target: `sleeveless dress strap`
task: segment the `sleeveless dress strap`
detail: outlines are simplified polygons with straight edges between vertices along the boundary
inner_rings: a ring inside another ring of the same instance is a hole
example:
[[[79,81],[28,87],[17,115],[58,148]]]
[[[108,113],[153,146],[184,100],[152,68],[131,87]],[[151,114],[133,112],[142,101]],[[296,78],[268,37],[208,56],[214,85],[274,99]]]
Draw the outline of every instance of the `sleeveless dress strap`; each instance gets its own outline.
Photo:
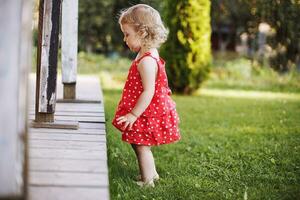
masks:
[[[136,61],[137,65],[144,57],[149,56],[156,60],[156,62],[160,61],[150,53],[152,52],[145,52],[147,53],[143,53],[145,54],[143,55],[138,59]]]

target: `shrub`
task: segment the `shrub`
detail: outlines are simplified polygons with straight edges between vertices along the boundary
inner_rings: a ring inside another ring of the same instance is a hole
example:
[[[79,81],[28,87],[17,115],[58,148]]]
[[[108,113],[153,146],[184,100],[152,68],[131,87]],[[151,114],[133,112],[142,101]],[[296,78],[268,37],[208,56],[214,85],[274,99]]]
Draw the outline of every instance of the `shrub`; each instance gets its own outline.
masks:
[[[161,54],[166,60],[166,67],[169,79],[170,86],[174,92],[181,93],[190,94],[194,91],[199,88],[208,75],[211,62],[211,49],[210,38],[211,34],[210,19],[210,1],[206,0],[178,0],[180,1],[167,0],[165,6],[165,20],[166,24],[169,29],[169,36],[167,41],[162,48]]]

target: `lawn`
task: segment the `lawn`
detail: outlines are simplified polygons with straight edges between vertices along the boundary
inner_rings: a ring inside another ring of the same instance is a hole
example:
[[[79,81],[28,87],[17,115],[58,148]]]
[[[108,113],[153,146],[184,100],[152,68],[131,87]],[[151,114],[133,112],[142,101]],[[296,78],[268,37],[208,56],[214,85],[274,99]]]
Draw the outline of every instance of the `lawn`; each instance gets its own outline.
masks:
[[[226,95],[226,91],[217,95],[208,94],[196,96],[173,96],[176,102],[181,121],[180,126],[182,139],[179,143],[152,148],[156,159],[156,163],[161,179],[154,189],[142,189],[135,185],[133,179],[138,173],[137,165],[134,154],[129,145],[121,141],[121,134],[110,124],[122,90],[112,90],[105,89],[104,93],[106,121],[107,121],[108,157],[111,199],[122,199],[177,200],[200,199],[300,199],[300,100],[298,96],[290,99],[285,96],[274,98],[264,98],[263,92],[260,98],[243,97]]]
[[[121,141],[121,135],[111,124],[112,117],[118,103],[130,63],[129,59],[121,58],[107,58],[101,55],[80,53],[78,57],[78,73],[99,75],[104,92],[107,138],[109,172],[111,199],[132,200],[137,199],[162,200],[221,199],[300,199],[300,73],[294,70],[285,74],[278,74],[269,68],[252,65],[249,60],[233,56],[229,58],[225,56],[215,57],[210,79],[204,84],[203,89],[196,92],[194,96],[172,96],[177,104],[177,109],[181,120],[180,127],[182,139],[179,143],[152,148],[161,179],[154,189],[141,189],[132,181],[138,172],[135,156],[129,145]]]

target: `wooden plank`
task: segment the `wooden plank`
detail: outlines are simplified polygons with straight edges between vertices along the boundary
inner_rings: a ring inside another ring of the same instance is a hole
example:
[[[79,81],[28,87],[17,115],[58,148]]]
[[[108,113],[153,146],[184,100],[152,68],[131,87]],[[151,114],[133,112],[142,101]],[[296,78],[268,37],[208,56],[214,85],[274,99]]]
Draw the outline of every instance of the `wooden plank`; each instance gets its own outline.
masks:
[[[31,171],[30,174],[29,184],[32,185],[37,186],[65,186],[72,187],[70,186],[91,187],[104,187],[108,186],[108,178],[106,173],[78,173],[56,172],[52,173],[46,172],[41,172]]]
[[[104,117],[104,112],[83,112],[67,111],[56,111],[55,114],[57,116],[80,116],[84,117],[82,116],[89,117]],[[29,115],[33,115],[35,114],[34,111],[30,111]]]
[[[26,174],[26,136],[27,92],[27,77],[28,71],[31,61],[31,21],[32,17],[31,10],[31,1],[9,0],[11,1],[1,1],[0,12],[0,25],[1,29],[0,34],[0,89],[1,92],[0,97],[0,198],[12,198],[10,197],[20,198],[26,195],[26,177],[23,176]]]
[[[102,142],[98,142],[82,141],[72,141],[48,140],[30,140],[29,144],[30,146],[30,148],[34,148],[61,149],[80,149],[93,150],[97,150],[101,151],[107,149],[105,148],[106,144]]]
[[[59,172],[72,172],[93,173],[108,173],[107,165],[107,161],[105,160],[71,160],[51,159],[46,159],[48,160],[42,159],[31,159],[29,160],[30,164],[30,170],[33,171],[38,171]]]
[[[71,187],[47,187],[31,186],[29,189],[29,194],[30,192],[29,199],[32,200],[41,200],[41,196],[43,200],[95,200],[100,199],[104,200],[105,199],[109,199],[109,191],[107,187],[98,188],[98,187],[93,188]]]
[[[73,120],[72,119],[86,120],[86,122],[79,122],[79,129],[73,130],[30,128],[30,132],[29,136],[30,142],[29,146],[30,160],[29,200],[36,199],[59,199],[61,198],[65,200],[70,199],[109,199],[108,176],[105,127],[104,107],[102,103],[56,103],[55,119]],[[78,84],[79,88],[78,95],[83,94],[91,100],[94,101],[99,94],[93,85],[97,81],[84,85],[78,78]],[[88,92],[81,93],[86,87],[90,87]],[[29,117],[32,117],[33,108],[31,108]],[[98,93],[91,99],[91,93]],[[63,88],[58,86],[58,92]],[[95,101],[101,101],[100,98]],[[84,81],[88,82],[89,78]],[[88,193],[91,189],[92,193]]]
[[[66,99],[65,96],[64,94],[64,97],[65,99],[57,99],[57,102],[60,103],[102,103],[102,101],[96,100],[80,99]],[[66,88],[65,85],[64,87]],[[65,92],[64,93],[65,95]]]
[[[80,129],[75,130],[57,129],[53,129],[35,128],[31,128],[29,132],[34,133],[38,133],[42,134],[47,133],[51,134],[55,133],[66,134],[72,134],[89,135],[105,135],[105,129],[92,129],[94,128],[87,129],[83,129],[81,126]]]
[[[82,122],[94,122],[98,123],[105,122],[105,118],[104,117],[100,117],[96,116],[97,117],[91,116],[92,117],[86,116],[67,116],[55,115],[54,117],[54,121],[58,121],[56,122],[62,121],[69,122],[67,121]],[[33,115],[29,115],[29,120],[34,120],[34,116]],[[64,122],[61,123],[64,124]],[[54,126],[54,123],[53,124]]]
[[[57,65],[58,45],[59,23],[61,12],[61,0],[40,0],[39,15],[39,34],[37,58],[37,68],[36,91],[36,121],[40,121],[45,118],[39,117],[44,113],[51,114],[55,112],[56,93]]]
[[[79,149],[73,150],[75,149],[52,149],[34,148],[30,148],[29,151],[29,158],[35,158],[54,159],[67,159],[65,160],[72,159],[92,160],[106,160],[106,150],[100,150],[102,151],[97,150]]]
[[[29,135],[29,140],[51,140],[70,141],[82,141],[101,142],[106,142],[106,138],[105,135],[91,135],[75,134],[71,133],[67,134],[53,133],[37,133],[31,132]]]
[[[107,161],[105,160],[72,160],[52,159],[37,159],[33,158],[31,159],[30,160],[30,170],[33,171],[50,171],[71,172],[88,172],[93,173],[108,172],[107,167]]]
[[[105,123],[79,123],[79,127],[82,129],[105,129]]]

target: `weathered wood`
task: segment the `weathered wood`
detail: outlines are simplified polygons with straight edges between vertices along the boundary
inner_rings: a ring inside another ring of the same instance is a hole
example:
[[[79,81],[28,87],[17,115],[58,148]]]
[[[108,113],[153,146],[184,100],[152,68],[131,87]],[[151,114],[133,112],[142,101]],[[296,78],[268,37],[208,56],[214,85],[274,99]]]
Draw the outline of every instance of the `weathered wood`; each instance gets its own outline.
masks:
[[[39,172],[31,171],[31,175],[29,181],[30,184],[34,186],[67,186],[72,187],[70,186],[93,187],[106,187],[108,184],[107,176],[105,174],[101,173],[76,173],[56,172],[52,173],[44,172]]]
[[[35,158],[54,159],[66,159],[64,160],[72,159],[91,160],[106,160],[106,151],[93,150],[81,149],[75,149],[77,150],[71,149],[50,149],[34,148],[30,148],[29,151],[29,158]]]
[[[1,29],[0,34],[0,95],[0,198],[22,198],[26,196],[26,185],[27,187],[26,174],[27,166],[26,151],[27,125],[26,127],[27,109],[27,93],[28,72],[31,61],[31,22],[32,16],[31,11],[31,1],[8,0],[10,1],[1,1],[0,12],[0,25]]]
[[[58,133],[47,133],[43,132],[41,135],[41,133],[31,132],[29,135],[29,139],[32,140],[50,140],[69,141],[81,141],[100,142],[106,142],[106,138],[105,135],[93,135],[79,134],[75,134],[72,132],[66,134]]]
[[[43,200],[77,200],[75,199],[82,200],[95,200],[100,199],[102,200],[109,199],[109,191],[107,187],[96,188],[70,187],[42,187],[39,186],[35,187],[31,187],[30,190],[30,194],[29,199],[32,200],[41,200],[41,196]]]
[[[66,100],[72,100],[76,98],[76,83],[64,83],[63,99],[64,98]]]
[[[49,129],[35,128],[31,128],[30,131],[32,133],[47,133],[51,134],[55,133],[66,134],[70,134],[87,135],[105,135],[105,126],[101,129],[94,128],[86,129],[79,125],[80,128],[77,130],[59,129]]]
[[[105,150],[105,146],[106,144],[102,142],[98,142],[80,141],[70,141],[48,140],[30,140],[30,147],[33,148],[49,148],[58,149],[80,149],[97,150],[102,151],[100,150]]]
[[[38,40],[37,61],[36,91],[36,122],[51,122],[53,119],[53,117],[43,117],[43,115],[48,114],[54,115],[53,114],[55,110],[56,94],[57,63],[58,45],[59,23],[61,12],[61,0],[40,0],[39,11],[39,36]]]
[[[80,128],[83,129],[105,129],[105,123],[79,123]]]
[[[106,160],[70,160],[52,159],[48,159],[46,162],[45,159],[30,159],[30,170],[33,171],[55,172],[72,172],[74,173],[78,172],[83,173],[108,173],[107,164]]]
[[[99,82],[94,80],[91,85],[88,78],[82,83],[79,75],[78,86],[78,96],[82,95],[82,91],[85,97],[93,97],[88,99],[96,102],[90,103],[60,103],[56,104],[56,110],[54,119],[63,119],[68,121],[74,119],[83,120],[86,122],[79,122],[79,126],[77,130],[64,129],[32,128],[29,129],[30,176],[29,193],[29,200],[38,199],[62,199],[66,200],[71,199],[109,199],[107,157],[104,108],[102,103],[95,103],[102,100],[98,95]],[[33,117],[33,110],[31,109],[29,114],[29,118]],[[89,93],[83,86],[85,83],[88,88]],[[58,90],[62,89],[62,85],[58,84]]]
[[[86,99],[88,100],[82,99],[57,99],[57,103],[102,103],[101,101],[95,100],[90,100]]]
[[[71,125],[70,124],[69,122],[74,122],[72,125],[76,126],[73,128],[78,128],[78,122],[86,122],[103,123],[105,122],[105,118],[104,117],[100,117],[96,116],[97,117],[79,116],[55,116],[54,119],[55,119],[52,123],[54,128],[58,128],[58,126],[66,127],[66,128]],[[35,116],[31,115],[30,114],[29,119],[33,119],[34,117]],[[37,125],[33,127],[35,127],[39,126],[38,123],[36,123],[32,122]],[[51,123],[44,122],[46,123],[44,124],[50,124],[51,126]],[[47,127],[49,126],[47,125],[46,125]],[[66,122],[65,124],[63,123]],[[44,123],[39,123],[42,124]]]
[[[36,112],[35,116],[34,116],[36,120],[34,121],[37,123],[41,123],[46,122],[46,123],[50,122],[54,122],[54,114],[52,113],[42,113]]]
[[[64,0],[62,4],[62,81],[64,84],[64,98],[69,99],[75,99],[76,82],[77,72],[77,46],[78,36],[78,0]]]
[[[71,120],[65,121],[67,120],[62,121],[60,120],[56,120],[58,121],[53,120],[52,122],[40,122],[32,121],[31,120],[30,127],[35,128],[44,128],[61,129],[78,129],[79,124],[78,123],[77,121]]]
[[[89,117],[104,117],[104,112],[83,112],[61,111],[56,111],[55,114],[57,116],[72,116]],[[33,115],[35,114],[34,111],[30,111],[29,114],[29,115]]]

